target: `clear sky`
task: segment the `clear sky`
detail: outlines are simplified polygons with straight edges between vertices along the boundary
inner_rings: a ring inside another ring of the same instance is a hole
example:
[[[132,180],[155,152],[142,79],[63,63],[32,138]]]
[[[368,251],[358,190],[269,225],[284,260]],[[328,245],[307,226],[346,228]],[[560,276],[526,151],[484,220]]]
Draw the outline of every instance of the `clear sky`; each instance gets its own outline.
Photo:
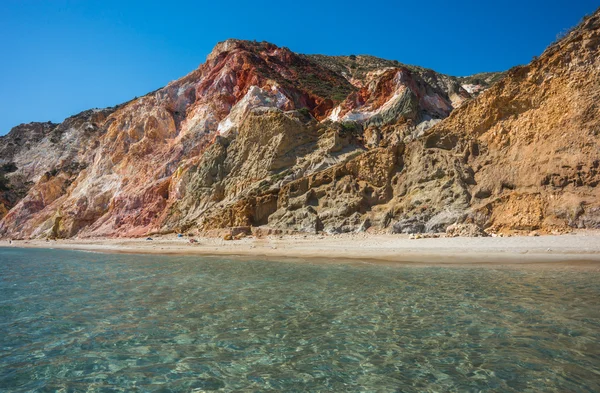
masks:
[[[600,4],[599,0],[519,0],[485,1],[436,0],[422,1],[335,0],[307,1],[214,1],[60,0],[0,0],[0,136],[17,124],[33,121],[59,121],[88,108],[111,106],[142,95],[186,74],[203,62],[216,42],[229,38],[265,40],[301,53],[342,54],[368,54],[426,67],[452,75],[466,75],[478,72],[503,70],[529,61],[555,39],[558,33],[577,24],[583,15],[593,12]]]

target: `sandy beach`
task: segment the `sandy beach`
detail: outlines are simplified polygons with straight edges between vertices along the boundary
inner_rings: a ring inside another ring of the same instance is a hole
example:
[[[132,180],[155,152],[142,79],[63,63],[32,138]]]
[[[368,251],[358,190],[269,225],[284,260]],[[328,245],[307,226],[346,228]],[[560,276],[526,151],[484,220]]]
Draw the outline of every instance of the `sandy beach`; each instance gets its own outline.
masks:
[[[412,239],[407,236],[362,234],[270,236],[259,238],[250,236],[239,240],[226,241],[220,238],[193,238],[198,242],[190,243],[189,237],[179,237],[175,235],[153,236],[151,241],[141,238],[40,240],[0,241],[0,247],[52,248],[114,253],[127,253],[216,256],[286,260],[306,260],[326,262],[345,262],[402,265],[412,265],[537,267],[564,267],[600,270],[600,231],[584,231],[564,235],[469,238],[465,237]]]

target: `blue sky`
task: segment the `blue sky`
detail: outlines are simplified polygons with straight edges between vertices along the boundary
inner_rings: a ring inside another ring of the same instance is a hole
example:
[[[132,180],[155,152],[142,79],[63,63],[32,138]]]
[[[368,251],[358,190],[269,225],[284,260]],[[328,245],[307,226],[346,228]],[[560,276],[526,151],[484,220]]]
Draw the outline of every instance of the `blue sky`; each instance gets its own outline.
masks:
[[[89,108],[111,106],[144,94],[186,74],[201,64],[216,42],[229,38],[265,40],[301,53],[342,54],[368,54],[426,67],[454,75],[465,75],[485,71],[505,70],[514,65],[527,63],[557,37],[557,33],[577,24],[584,14],[593,12],[600,4],[597,0],[559,0],[450,1],[446,0],[412,1],[384,1],[370,0],[278,2],[272,1],[137,1],[133,0],[67,1],[0,0],[0,136],[17,124],[33,121],[61,121],[66,117]]]

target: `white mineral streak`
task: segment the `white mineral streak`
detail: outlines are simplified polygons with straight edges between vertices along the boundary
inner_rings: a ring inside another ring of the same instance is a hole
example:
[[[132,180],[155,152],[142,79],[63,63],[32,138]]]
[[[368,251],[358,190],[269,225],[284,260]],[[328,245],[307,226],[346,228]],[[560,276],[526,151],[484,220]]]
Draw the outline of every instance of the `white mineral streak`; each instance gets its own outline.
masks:
[[[265,107],[283,109],[290,105],[290,101],[281,91],[277,85],[273,85],[269,92],[257,86],[251,86],[248,91],[241,100],[236,103],[232,108],[227,117],[220,122],[217,128],[220,135],[224,135],[228,134],[230,130],[240,124],[251,110]]]

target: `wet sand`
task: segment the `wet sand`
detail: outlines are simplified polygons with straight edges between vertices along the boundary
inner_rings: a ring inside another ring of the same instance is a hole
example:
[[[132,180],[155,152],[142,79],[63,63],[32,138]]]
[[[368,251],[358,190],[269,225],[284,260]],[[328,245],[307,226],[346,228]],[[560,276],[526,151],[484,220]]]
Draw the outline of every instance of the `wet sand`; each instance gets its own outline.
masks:
[[[436,238],[412,239],[402,235],[349,234],[339,235],[305,235],[271,236],[262,238],[248,237],[238,240],[227,241],[219,238],[204,238],[194,237],[198,243],[189,243],[189,237],[179,238],[175,235],[153,236],[153,240],[122,238],[46,240],[24,240],[16,241],[0,240],[0,247],[28,247],[82,250],[95,252],[217,256],[305,261],[371,263],[393,265],[454,266],[557,267],[582,268],[600,270],[600,231],[589,231],[557,236],[553,235],[534,237],[526,236],[471,238]]]

